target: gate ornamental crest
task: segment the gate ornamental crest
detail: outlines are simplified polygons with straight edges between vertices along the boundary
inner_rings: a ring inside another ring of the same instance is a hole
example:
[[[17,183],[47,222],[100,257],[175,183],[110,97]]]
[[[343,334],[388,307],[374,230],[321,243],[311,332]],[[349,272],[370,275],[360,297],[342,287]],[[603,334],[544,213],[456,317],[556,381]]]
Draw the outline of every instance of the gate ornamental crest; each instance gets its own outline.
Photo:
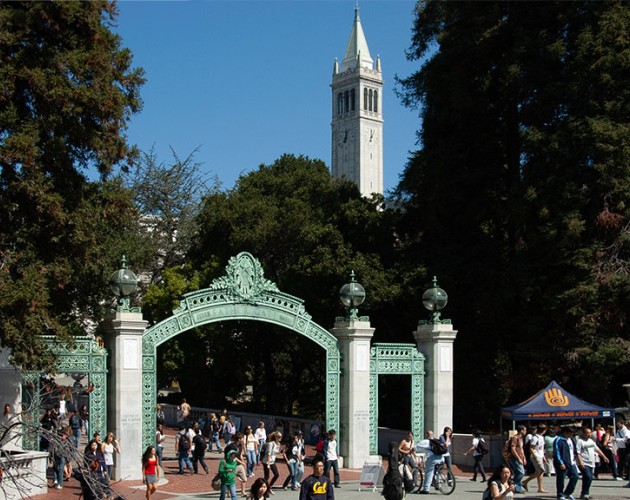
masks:
[[[305,309],[301,299],[279,291],[275,283],[265,278],[260,262],[249,253],[242,252],[230,259],[224,276],[214,280],[208,288],[186,294],[181,298],[179,306],[173,311],[173,315],[145,331],[142,338],[142,430],[144,447],[153,443],[155,435],[156,373],[156,350],[159,345],[192,328],[215,322],[234,320],[262,321],[284,327],[310,339],[326,351],[326,425],[330,428],[339,428],[340,353],[337,340],[330,332],[314,322]]]

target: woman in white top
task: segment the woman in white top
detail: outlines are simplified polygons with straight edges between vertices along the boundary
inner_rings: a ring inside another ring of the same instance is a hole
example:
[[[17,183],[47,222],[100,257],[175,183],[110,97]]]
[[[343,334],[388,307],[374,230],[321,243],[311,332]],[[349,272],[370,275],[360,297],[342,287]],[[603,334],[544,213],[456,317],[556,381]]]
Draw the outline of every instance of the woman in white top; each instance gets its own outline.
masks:
[[[484,493],[483,500],[496,500],[513,499],[514,497],[515,485],[511,483],[510,479],[511,477],[511,471],[507,465],[502,465],[497,468],[488,481],[488,488]]]
[[[113,471],[114,461],[114,452],[120,454],[121,452],[120,447],[112,432],[108,432],[102,447],[108,476],[111,480]]]
[[[267,439],[267,435],[264,421],[260,421],[257,428],[255,432],[255,436],[258,441],[258,447],[260,455],[259,460],[260,462],[262,459],[262,457],[265,451],[265,446]]]
[[[266,443],[265,452],[262,460],[264,472],[264,478],[267,482],[269,479],[269,475],[270,469],[273,473],[273,477],[268,483],[269,489],[269,493],[273,495],[274,494],[272,488],[279,476],[278,468],[275,462],[276,460],[276,456],[280,451],[280,442],[283,436],[278,432],[273,432],[269,437],[269,441]]]
[[[254,469],[258,461],[259,452],[258,451],[258,441],[253,433],[251,426],[247,426],[245,430],[245,442],[247,461],[247,477],[254,477]]]

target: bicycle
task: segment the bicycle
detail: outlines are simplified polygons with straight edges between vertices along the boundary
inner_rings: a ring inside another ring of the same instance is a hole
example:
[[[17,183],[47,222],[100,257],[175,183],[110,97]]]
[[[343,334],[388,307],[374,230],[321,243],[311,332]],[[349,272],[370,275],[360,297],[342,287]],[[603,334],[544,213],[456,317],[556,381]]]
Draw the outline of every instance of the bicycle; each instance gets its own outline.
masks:
[[[444,462],[437,462],[434,467],[434,473],[432,483],[431,485],[443,495],[449,495],[454,492],[456,485],[456,478],[450,469],[446,468]],[[424,474],[423,470],[425,466],[424,460],[420,467],[414,468],[411,472],[411,477],[415,486],[414,491],[420,490],[424,481]]]

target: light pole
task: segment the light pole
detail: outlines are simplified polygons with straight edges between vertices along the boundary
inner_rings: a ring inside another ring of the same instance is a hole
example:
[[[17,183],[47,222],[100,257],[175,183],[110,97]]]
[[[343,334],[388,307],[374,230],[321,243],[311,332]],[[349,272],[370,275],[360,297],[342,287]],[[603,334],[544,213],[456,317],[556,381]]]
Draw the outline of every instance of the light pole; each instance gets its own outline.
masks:
[[[356,282],[354,270],[350,272],[351,282],[342,286],[339,293],[341,303],[346,308],[347,318],[348,320],[353,321],[360,320],[357,314],[358,310],[358,306],[364,302],[366,296],[364,287],[360,284]]]
[[[448,304],[448,296],[446,292],[437,286],[437,279],[434,275],[432,282],[433,286],[424,292],[422,298],[422,302],[424,307],[431,312],[430,319],[421,321],[420,324],[450,324],[452,320],[446,319],[442,320],[440,311]]]
[[[121,312],[140,312],[139,308],[130,308],[130,296],[136,292],[138,280],[135,274],[130,270],[126,269],[126,259],[123,254],[121,261],[121,268],[110,275],[109,284],[110,288],[117,298],[117,304],[116,311]]]

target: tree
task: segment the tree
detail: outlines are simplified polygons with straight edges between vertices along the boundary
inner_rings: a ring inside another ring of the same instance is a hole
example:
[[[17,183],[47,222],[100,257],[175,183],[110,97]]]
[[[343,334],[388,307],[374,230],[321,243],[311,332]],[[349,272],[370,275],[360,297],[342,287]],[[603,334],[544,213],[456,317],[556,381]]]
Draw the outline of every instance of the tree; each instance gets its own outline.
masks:
[[[135,209],[128,193],[117,179],[106,180],[115,167],[129,165],[134,157],[134,151],[127,143],[124,133],[129,116],[140,109],[139,89],[143,82],[142,71],[131,67],[131,52],[120,47],[120,38],[109,30],[116,16],[116,8],[113,2],[3,2],[0,6],[0,24],[3,28],[0,38],[0,84],[3,88],[0,104],[0,344],[13,349],[13,362],[29,368],[49,367],[51,360],[37,340],[41,333],[66,335],[80,329],[79,320],[91,319],[106,290],[106,277],[120,257],[121,240],[134,231]],[[89,182],[84,174],[92,168],[102,176],[103,182]]]
[[[150,284],[159,282],[163,277],[164,270],[172,267],[184,265],[191,242],[198,229],[196,218],[202,208],[202,198],[218,188],[219,184],[215,178],[213,187],[208,186],[205,175],[201,171],[201,165],[194,161],[195,150],[183,160],[172,150],[174,162],[168,165],[159,161],[155,152],[152,150],[147,153],[143,153],[133,173],[128,179],[129,188],[134,194],[135,202],[141,214],[141,225],[146,239],[144,249],[147,262],[144,266],[144,280]]]
[[[420,149],[410,158],[397,192],[406,212],[400,227],[404,255],[409,263],[421,257],[451,295],[449,311],[460,331],[456,353],[456,398],[467,411],[456,416],[457,422],[471,424],[468,415],[477,414],[480,425],[496,419],[498,405],[523,399],[553,377],[603,404],[613,404],[609,397],[612,382],[630,370],[627,360],[630,335],[627,318],[630,278],[627,265],[630,182],[629,125],[628,56],[630,43],[625,35],[630,25],[630,9],[626,3],[548,2],[532,5],[520,2],[446,2],[430,0],[418,3],[409,58],[422,61],[421,69],[399,82],[403,103],[421,109]],[[479,387],[493,388],[480,394]]]
[[[332,179],[324,162],[284,154],[271,165],[262,165],[255,171],[240,177],[234,189],[228,192],[214,192],[207,196],[198,223],[200,229],[190,253],[192,268],[202,273],[201,283],[206,283],[222,274],[225,264],[230,257],[242,251],[249,251],[260,260],[266,277],[277,284],[280,290],[304,299],[306,309],[320,325],[330,325],[341,311],[338,295],[340,287],[349,280],[349,273],[352,268],[368,292],[363,311],[378,311],[379,305],[399,298],[400,288],[394,277],[395,240],[389,211],[379,209],[383,199],[369,200],[361,197],[357,187],[349,182]],[[321,413],[324,382],[323,353],[313,349],[309,341],[283,329],[260,323],[231,322],[207,326],[177,339],[177,344],[187,359],[180,367],[179,379],[182,389],[198,398],[206,395],[214,406],[226,395],[234,399],[245,385],[253,385],[253,403],[260,412],[270,409],[290,414],[299,409],[302,415]]]

